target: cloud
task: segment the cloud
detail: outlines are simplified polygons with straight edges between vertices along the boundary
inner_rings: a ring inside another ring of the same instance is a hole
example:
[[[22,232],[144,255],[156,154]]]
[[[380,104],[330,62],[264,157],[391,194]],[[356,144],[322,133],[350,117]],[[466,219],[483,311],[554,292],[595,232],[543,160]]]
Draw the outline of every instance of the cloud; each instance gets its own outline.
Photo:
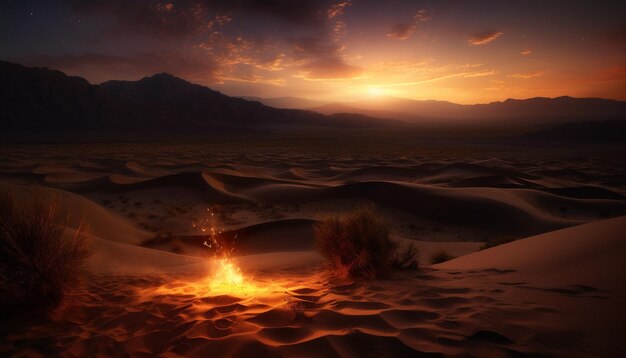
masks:
[[[283,71],[289,64],[289,60],[285,55],[282,48],[276,43],[268,39],[258,38],[247,38],[239,36],[231,36],[218,32],[213,32],[206,41],[195,47],[204,53],[205,57],[209,58],[217,65],[214,78],[216,82],[221,83],[228,81],[282,85],[284,81],[281,77]]]
[[[392,39],[399,40],[405,40],[409,38],[413,34],[416,29],[419,22],[425,22],[431,20],[431,16],[428,16],[427,11],[422,9],[416,12],[411,22],[407,23],[400,23],[395,25],[387,35],[387,37]]]
[[[416,62],[401,61],[389,62],[382,62],[374,65],[369,68],[366,74],[368,79],[373,79],[380,84],[375,87],[401,87],[412,86],[452,79],[470,79],[491,76],[497,73],[495,70],[484,68],[482,64],[477,63],[473,64],[451,64],[439,65],[435,63],[433,59],[426,59]]]
[[[342,15],[345,9],[346,8],[351,5],[351,0],[346,0],[348,1],[343,1],[336,4],[331,4],[327,12],[327,17],[330,19],[334,18],[338,16]]]
[[[137,36],[156,38],[162,44],[166,40],[177,40],[168,42],[183,56],[197,50],[207,58],[211,58],[211,80],[222,81],[249,81],[260,82],[267,78],[276,79],[276,74],[269,76],[268,73],[284,70],[305,74],[307,78],[348,78],[360,71],[358,67],[347,64],[342,53],[345,47],[340,41],[347,31],[347,23],[338,19],[350,5],[351,1],[325,0],[161,0],[95,0],[91,1],[67,0],[77,13],[94,15],[106,18],[110,24],[102,36],[102,41],[115,42],[122,38]],[[120,63],[125,62],[134,69],[135,58],[120,56]],[[120,71],[112,71],[113,76]],[[96,61],[89,61],[95,66]]]
[[[93,0],[89,1],[79,0],[66,0],[74,10],[82,14],[101,15],[110,16],[113,20],[108,32],[121,35],[138,34],[159,37],[180,37],[191,36],[203,33],[213,28],[220,18],[227,18],[242,24],[252,19],[260,19],[269,17],[272,21],[276,21],[300,27],[320,26],[326,19],[341,15],[345,8],[350,5],[349,1],[337,3],[326,0],[317,1],[313,0],[231,0],[227,1],[213,0],[173,0],[169,2],[160,0]]]
[[[335,56],[331,57],[322,58],[309,62],[302,67],[301,75],[304,79],[313,80],[322,80],[345,79],[355,78],[359,76],[363,73],[363,69],[357,66],[349,65],[340,57]]]
[[[258,67],[249,64],[237,63],[232,66],[229,71],[223,73],[218,76],[218,82],[223,83],[227,81],[241,82],[245,83],[266,84],[277,86],[281,86],[285,84],[285,80],[281,78],[273,76],[266,76],[259,74]]]
[[[533,53],[533,49],[529,48],[527,48],[523,50],[519,53],[522,55],[529,55]]]
[[[517,73],[510,76],[510,77],[518,79],[527,79],[539,77],[543,75],[543,72],[532,72],[530,73]]]
[[[301,64],[301,76],[306,79],[338,79],[353,78],[360,75],[363,70],[359,67],[350,65],[346,63],[341,54],[344,48],[341,44],[335,41],[329,41],[323,34],[319,36],[310,36],[293,39],[290,40],[293,45],[292,58],[295,62]]]
[[[409,38],[411,36],[415,29],[415,25],[411,23],[407,24],[408,23],[402,23],[394,26],[391,31],[387,34],[387,37],[398,40],[405,40]]]
[[[216,15],[209,7],[207,2],[190,0],[185,0],[173,2],[165,2],[153,0],[142,1],[126,0],[96,0],[90,1],[68,0],[72,8],[79,13],[90,15],[102,15],[111,17],[113,21],[108,29],[106,34],[121,35],[133,34],[146,35],[157,37],[181,37],[206,31],[210,28]]]
[[[428,15],[427,11],[424,9],[420,9],[422,10],[418,10],[414,16],[415,21],[424,22],[431,20],[432,17]]]
[[[345,35],[347,32],[347,25],[345,22],[341,21],[336,21],[334,26],[333,27],[333,39],[335,42],[339,41],[341,37]]]
[[[467,41],[470,45],[485,45],[493,41],[502,35],[503,35],[503,32],[492,30],[488,30],[483,32],[482,32],[469,37]]]

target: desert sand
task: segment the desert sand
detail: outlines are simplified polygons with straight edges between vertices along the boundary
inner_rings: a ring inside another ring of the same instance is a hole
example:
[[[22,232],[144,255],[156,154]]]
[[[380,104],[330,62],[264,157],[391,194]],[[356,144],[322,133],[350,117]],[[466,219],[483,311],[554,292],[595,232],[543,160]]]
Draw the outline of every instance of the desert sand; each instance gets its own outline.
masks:
[[[96,145],[25,146],[0,149],[5,160],[0,167],[1,188],[18,199],[33,195],[58,202],[68,219],[67,236],[82,223],[87,223],[90,253],[86,283],[49,321],[15,322],[1,330],[0,351],[7,355],[60,356],[164,355],[169,356],[420,356],[522,356],[529,354],[564,356],[619,356],[626,313],[626,227],[625,174],[620,160],[605,156],[558,154],[535,156],[491,149],[470,154],[450,148],[434,153],[418,148],[401,156],[376,151],[333,155],[333,160],[323,159],[324,154],[293,150],[275,152],[262,148],[250,155],[228,148],[176,145],[118,145],[103,150]],[[349,280],[336,277],[316,251],[312,227],[317,220],[348,211],[360,203],[373,203],[382,217],[392,223],[392,238],[404,244],[414,242],[421,250],[419,271],[401,270],[381,280]],[[215,252],[203,244],[212,228],[219,237],[232,241],[231,262],[241,269],[242,281],[224,283],[224,264],[212,258]],[[431,266],[431,255],[442,249],[456,259]],[[480,251],[484,243],[517,240]]]

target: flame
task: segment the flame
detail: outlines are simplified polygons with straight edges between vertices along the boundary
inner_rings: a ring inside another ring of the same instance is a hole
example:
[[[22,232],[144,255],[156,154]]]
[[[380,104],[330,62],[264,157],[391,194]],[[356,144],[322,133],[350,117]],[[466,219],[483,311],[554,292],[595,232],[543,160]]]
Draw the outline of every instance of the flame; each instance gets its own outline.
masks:
[[[219,295],[224,294],[240,296],[256,296],[269,294],[278,288],[273,285],[258,285],[252,280],[244,276],[235,259],[228,257],[223,257],[213,261],[214,272],[206,279],[207,294],[214,295]]]
[[[232,259],[228,258],[223,258],[215,260],[216,272],[214,273],[210,283],[211,290],[218,287],[241,286],[244,282],[244,278],[242,274],[240,269]]]
[[[270,296],[277,292],[282,292],[282,287],[274,282],[268,283],[256,282],[250,277],[245,277],[241,270],[235,257],[236,250],[235,241],[227,242],[218,238],[223,231],[215,226],[215,219],[211,208],[208,208],[210,216],[193,223],[192,226],[204,233],[208,233],[202,245],[208,250],[211,257],[209,273],[203,278],[199,280],[178,282],[172,282],[158,289],[156,293],[164,293],[192,294],[201,297],[220,295],[251,296]]]
[[[157,288],[153,293],[158,294],[174,294],[193,295],[199,297],[209,297],[221,295],[229,295],[237,297],[269,297],[285,290],[275,282],[266,282],[256,281],[251,278],[244,275],[238,265],[236,259],[228,257],[214,258],[209,263],[208,273],[204,278],[175,280]]]

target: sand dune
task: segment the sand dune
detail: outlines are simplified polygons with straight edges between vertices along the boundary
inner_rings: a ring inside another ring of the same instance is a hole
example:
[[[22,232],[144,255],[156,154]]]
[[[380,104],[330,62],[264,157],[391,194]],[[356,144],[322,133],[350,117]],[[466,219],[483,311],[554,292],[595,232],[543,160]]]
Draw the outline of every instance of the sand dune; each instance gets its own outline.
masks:
[[[201,272],[203,269],[208,271],[208,265],[207,260],[195,257],[176,254],[160,250],[154,250],[133,245],[113,241],[89,235],[89,242],[91,250],[91,254],[88,262],[89,271],[94,274],[101,275],[152,275],[165,273],[170,274],[180,272],[186,273]]]
[[[527,189],[507,190],[492,188],[458,188],[452,189],[393,182],[364,182],[320,189],[310,188],[299,185],[276,184],[259,187],[254,190],[246,191],[246,195],[258,202],[275,204],[286,203],[301,203],[337,199],[366,199],[381,206],[399,209],[420,217],[443,223],[452,223],[487,232],[496,232],[519,236],[534,234],[581,223],[590,217],[597,217],[604,210],[619,214],[626,213],[626,203],[621,200],[602,199],[586,200],[569,198]],[[565,217],[558,212],[562,208],[571,208]]]
[[[130,222],[126,219],[101,207],[87,199],[75,194],[70,193],[55,189],[20,185],[1,185],[2,190],[11,194],[16,202],[28,202],[27,198],[32,197],[41,198],[50,202],[58,204],[62,216],[67,219],[69,227],[76,228],[83,224],[86,225],[87,232],[95,236],[114,241],[130,244],[139,244],[153,235],[137,228]]]
[[[17,148],[1,166],[0,183],[35,183],[81,194],[132,220],[143,228],[154,233],[165,231],[178,235],[194,235],[190,222],[201,217],[201,209],[217,205],[222,206],[221,229],[229,231],[274,220],[293,219],[321,220],[328,214],[346,212],[358,204],[373,203],[393,223],[392,234],[424,241],[506,241],[587,222],[626,214],[625,188],[621,183],[625,173],[618,162],[589,156],[541,155],[488,152],[460,159],[456,153],[436,152],[402,152],[401,156],[379,156],[335,155],[330,161],[312,153],[248,153],[229,148],[229,154],[217,147],[195,145],[166,147],[166,152],[160,151],[161,147],[135,145],[130,153],[123,147],[110,146],[108,159],[101,152],[103,148],[84,146],[80,160],[59,160],[63,146],[49,148],[47,154],[35,161],[31,147]]]
[[[576,348],[576,354],[595,356],[619,356],[621,352],[620,343],[623,323],[626,318],[626,286],[623,274],[626,270],[626,216],[560,230],[536,236],[458,258],[435,266],[439,270],[445,270],[452,274],[456,272],[491,272],[504,275],[510,281],[501,284],[517,287],[526,301],[541,302],[560,312],[560,325],[568,327],[569,331],[581,340],[572,347],[563,347],[564,352]]]
[[[469,155],[464,149],[436,151],[409,143],[396,153],[378,147],[362,153],[335,153],[332,160],[325,158],[327,148],[264,151],[245,142],[223,149],[224,143],[209,145],[185,144],[166,146],[120,144],[106,147],[79,145],[80,158],[65,155],[68,146],[0,148],[0,184],[20,202],[35,194],[51,200],[57,198],[65,215],[69,216],[68,235],[84,220],[89,226],[90,256],[86,284],[51,321],[11,322],[0,328],[0,351],[3,356],[113,356],[125,351],[134,356],[481,356],[620,356],[625,304],[626,203],[623,166],[620,161],[590,156],[522,154],[492,149]],[[315,249],[312,224],[331,215],[345,213],[362,203],[373,203],[380,216],[392,224],[392,238],[404,244],[415,243],[422,253],[419,271],[397,271],[385,280],[346,280],[335,277]],[[224,284],[223,267],[203,244],[210,228],[221,231],[220,238],[236,246],[234,262],[242,269],[243,284]],[[457,259],[433,266],[428,265],[432,254],[442,249]],[[521,239],[478,252],[486,241]]]
[[[626,216],[555,231],[520,240],[452,260],[434,267],[443,269],[466,270],[495,269],[514,270],[533,278],[534,282],[547,284],[562,283],[571,280],[570,285],[583,285],[616,292],[626,297],[626,283],[617,272],[626,272]]]

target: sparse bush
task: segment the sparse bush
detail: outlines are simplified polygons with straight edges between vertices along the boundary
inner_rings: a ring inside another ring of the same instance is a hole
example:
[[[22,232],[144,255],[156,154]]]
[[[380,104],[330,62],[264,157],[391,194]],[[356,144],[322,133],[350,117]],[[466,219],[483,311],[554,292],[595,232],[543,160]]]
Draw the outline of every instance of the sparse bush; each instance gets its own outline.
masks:
[[[394,256],[392,258],[391,264],[393,268],[402,269],[412,269],[414,270],[418,268],[418,261],[419,251],[417,247],[411,242],[410,244],[401,249],[400,248],[396,248]]]
[[[446,250],[442,249],[440,249],[432,254],[431,258],[431,262],[432,264],[436,264],[451,260],[451,259],[455,258],[455,257],[449,254]]]
[[[399,253],[396,245],[389,237],[390,226],[376,216],[372,207],[360,207],[354,212],[345,217],[334,217],[317,224],[315,228],[316,243],[322,255],[326,257],[341,276],[374,278],[384,276],[394,267],[417,266],[414,258],[417,251],[412,245]]]
[[[78,229],[72,238],[63,237],[64,232],[57,205],[51,205],[34,199],[26,205],[17,206],[7,194],[0,194],[0,315],[17,314],[22,312],[47,313],[59,306],[68,293],[80,283],[84,270],[84,263],[88,254],[82,228]]]

